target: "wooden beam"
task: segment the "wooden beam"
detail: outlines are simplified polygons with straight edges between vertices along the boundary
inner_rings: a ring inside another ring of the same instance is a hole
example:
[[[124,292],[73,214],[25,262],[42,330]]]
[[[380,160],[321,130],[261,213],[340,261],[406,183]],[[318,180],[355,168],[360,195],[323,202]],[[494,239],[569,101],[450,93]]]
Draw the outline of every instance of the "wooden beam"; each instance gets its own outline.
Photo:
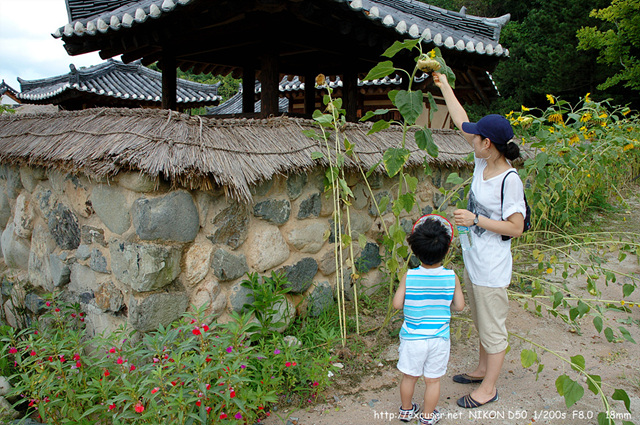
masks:
[[[315,87],[315,76],[313,72],[308,72],[304,77],[305,84],[304,97],[304,113],[311,117],[315,109],[315,96],[316,92]]]
[[[268,51],[262,56],[261,65],[261,116],[265,118],[278,115],[279,91],[279,82],[278,59],[276,54],[272,51]]]
[[[243,67],[243,83],[242,106],[242,113],[251,113],[255,112],[255,69],[252,67]]]
[[[177,72],[176,59],[171,49],[164,48],[163,55],[162,63],[163,61],[162,74],[162,109],[177,110]]]
[[[489,99],[487,97],[484,92],[475,75],[472,70],[471,71],[470,69],[466,71],[467,78],[468,77],[479,96],[486,107],[489,107],[490,103]]]
[[[344,105],[346,112],[346,120],[350,122],[357,122],[357,113],[358,105],[357,100],[358,96],[357,71],[353,69],[350,69],[342,75],[343,81]]]

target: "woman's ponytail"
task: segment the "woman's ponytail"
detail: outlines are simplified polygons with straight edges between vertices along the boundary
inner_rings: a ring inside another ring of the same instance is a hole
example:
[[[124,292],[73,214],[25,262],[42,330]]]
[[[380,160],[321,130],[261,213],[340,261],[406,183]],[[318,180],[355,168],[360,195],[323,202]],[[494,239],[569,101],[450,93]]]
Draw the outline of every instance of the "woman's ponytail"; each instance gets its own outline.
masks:
[[[520,150],[518,146],[515,142],[511,141],[506,144],[507,145],[501,144],[494,144],[497,150],[504,155],[506,159],[512,161],[520,157]]]

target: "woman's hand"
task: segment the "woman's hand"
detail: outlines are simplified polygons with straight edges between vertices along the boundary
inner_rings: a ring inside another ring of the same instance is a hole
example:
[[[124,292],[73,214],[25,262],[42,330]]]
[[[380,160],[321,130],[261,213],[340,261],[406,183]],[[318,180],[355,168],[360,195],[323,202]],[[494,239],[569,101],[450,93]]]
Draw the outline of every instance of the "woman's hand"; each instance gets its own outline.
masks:
[[[438,72],[433,72],[432,75],[434,84],[441,89],[445,86],[449,86],[448,80],[446,76],[446,75],[443,74]]]
[[[454,211],[454,221],[456,226],[462,226],[469,227],[473,226],[473,222],[476,216],[475,214],[468,210],[464,209],[458,209]]]

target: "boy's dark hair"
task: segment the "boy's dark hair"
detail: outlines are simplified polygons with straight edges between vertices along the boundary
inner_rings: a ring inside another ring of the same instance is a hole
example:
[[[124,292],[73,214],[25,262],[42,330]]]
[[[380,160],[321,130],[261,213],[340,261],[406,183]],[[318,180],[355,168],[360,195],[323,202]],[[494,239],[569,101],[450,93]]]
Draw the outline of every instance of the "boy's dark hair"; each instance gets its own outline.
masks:
[[[413,252],[420,261],[427,265],[433,265],[443,261],[449,249],[451,238],[446,229],[442,224],[434,220],[427,220],[415,228],[412,233],[408,236],[407,241]]]

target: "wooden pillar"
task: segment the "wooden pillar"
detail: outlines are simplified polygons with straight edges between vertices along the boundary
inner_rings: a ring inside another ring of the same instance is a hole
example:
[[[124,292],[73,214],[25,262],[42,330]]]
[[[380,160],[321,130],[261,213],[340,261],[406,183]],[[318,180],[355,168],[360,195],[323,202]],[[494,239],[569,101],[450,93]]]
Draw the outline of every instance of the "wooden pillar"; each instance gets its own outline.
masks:
[[[315,75],[309,71],[305,76],[305,81],[304,104],[304,114],[311,116],[315,110],[315,97],[316,93],[315,86]]]
[[[162,60],[163,65],[162,70],[162,109],[177,110],[177,69],[175,56],[171,50],[167,48],[163,49]]]
[[[358,87],[357,80],[357,72],[350,70],[343,75],[343,92],[344,102],[343,106],[346,112],[346,120],[350,122],[357,122],[357,109],[358,105],[357,100]]]
[[[242,113],[255,113],[255,69],[252,67],[243,67],[243,83],[242,106]]]
[[[272,50],[264,55],[262,58],[261,73],[261,117],[278,116],[279,81],[278,60],[276,53]]]

